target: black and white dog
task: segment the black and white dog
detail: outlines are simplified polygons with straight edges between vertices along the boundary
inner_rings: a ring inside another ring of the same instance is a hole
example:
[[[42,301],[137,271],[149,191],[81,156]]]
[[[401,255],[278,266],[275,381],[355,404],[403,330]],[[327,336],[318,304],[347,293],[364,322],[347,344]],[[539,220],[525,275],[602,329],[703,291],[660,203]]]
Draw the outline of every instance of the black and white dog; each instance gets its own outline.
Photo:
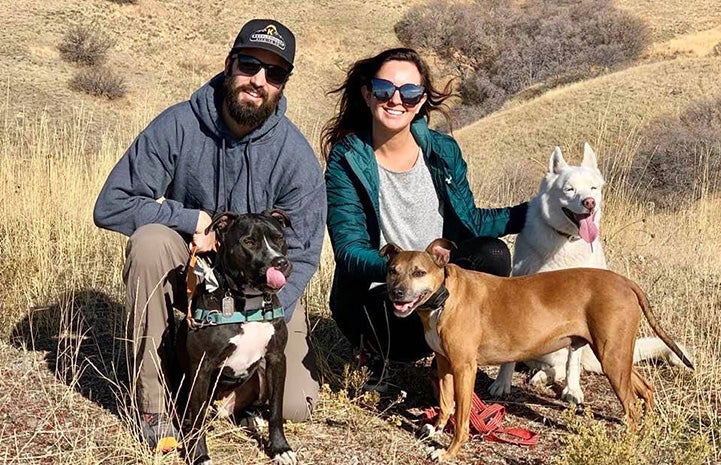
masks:
[[[293,267],[286,257],[287,249],[282,227],[290,227],[289,217],[281,210],[271,210],[260,214],[245,214],[223,213],[215,217],[209,229],[215,230],[219,245],[213,271],[217,281],[217,289],[204,283],[199,285],[192,303],[194,326],[181,325],[176,346],[183,374],[184,393],[189,391],[185,433],[187,460],[194,465],[207,465],[212,463],[209,457],[204,431],[201,427],[210,403],[219,400],[231,415],[237,408],[249,405],[237,393],[247,391],[248,385],[243,386],[258,371],[260,386],[255,388],[255,393],[266,393],[270,409],[268,453],[274,462],[286,465],[296,465],[297,459],[284,434],[282,412],[286,368],[285,349],[288,333],[283,313],[276,294],[284,285]],[[250,396],[250,402],[257,400],[257,396]]]

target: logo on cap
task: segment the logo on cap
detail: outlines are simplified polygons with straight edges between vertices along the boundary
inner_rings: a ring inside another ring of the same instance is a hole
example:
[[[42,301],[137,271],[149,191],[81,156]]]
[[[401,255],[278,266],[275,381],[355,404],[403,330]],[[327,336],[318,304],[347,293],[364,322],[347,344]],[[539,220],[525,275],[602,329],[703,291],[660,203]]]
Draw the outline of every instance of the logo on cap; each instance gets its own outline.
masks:
[[[252,42],[260,42],[269,44],[274,46],[282,50],[285,50],[286,44],[284,38],[278,33],[277,29],[274,25],[270,24],[264,28],[256,31],[251,35],[249,40]]]

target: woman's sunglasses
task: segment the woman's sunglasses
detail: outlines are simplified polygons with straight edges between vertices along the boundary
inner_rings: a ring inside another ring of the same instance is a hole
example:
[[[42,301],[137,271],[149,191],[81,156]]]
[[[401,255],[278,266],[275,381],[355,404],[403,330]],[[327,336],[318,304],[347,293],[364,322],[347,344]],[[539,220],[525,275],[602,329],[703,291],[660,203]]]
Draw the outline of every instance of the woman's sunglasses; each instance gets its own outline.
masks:
[[[386,102],[390,100],[398,89],[403,105],[411,107],[417,105],[421,100],[425,93],[425,87],[418,85],[409,83],[398,86],[388,80],[377,78],[370,79],[371,94],[380,102]]]
[[[241,54],[237,54],[232,56],[231,55],[231,60],[235,60],[238,72],[243,75],[248,76],[253,76],[257,74],[261,68],[265,69],[266,78],[269,83],[278,86],[283,85],[288,79],[291,74],[292,70],[279,65],[268,64],[263,62],[252,56]]]

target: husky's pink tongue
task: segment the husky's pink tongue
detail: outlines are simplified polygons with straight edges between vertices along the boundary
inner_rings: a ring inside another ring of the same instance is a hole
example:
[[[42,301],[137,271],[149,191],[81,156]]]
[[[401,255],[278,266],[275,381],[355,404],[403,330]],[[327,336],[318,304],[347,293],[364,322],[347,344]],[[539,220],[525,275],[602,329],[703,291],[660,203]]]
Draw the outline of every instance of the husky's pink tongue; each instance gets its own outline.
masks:
[[[594,221],[596,213],[595,211],[584,219],[579,219],[579,234],[582,239],[588,243],[592,243],[598,236],[598,229]]]
[[[286,279],[282,272],[277,269],[273,267],[269,267],[266,272],[266,276],[267,284],[271,287],[275,289],[279,289],[283,287],[286,283]]]

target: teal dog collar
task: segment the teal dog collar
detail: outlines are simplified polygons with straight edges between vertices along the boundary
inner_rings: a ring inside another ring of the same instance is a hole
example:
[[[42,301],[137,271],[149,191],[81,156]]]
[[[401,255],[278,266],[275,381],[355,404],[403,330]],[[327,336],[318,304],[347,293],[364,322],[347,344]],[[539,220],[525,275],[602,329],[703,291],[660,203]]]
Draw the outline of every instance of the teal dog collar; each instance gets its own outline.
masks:
[[[219,325],[226,324],[250,322],[269,321],[284,317],[284,307],[277,307],[266,310],[263,308],[243,310],[244,311],[235,311],[231,316],[225,316],[218,310],[195,309],[193,316],[194,320],[200,325]]]

